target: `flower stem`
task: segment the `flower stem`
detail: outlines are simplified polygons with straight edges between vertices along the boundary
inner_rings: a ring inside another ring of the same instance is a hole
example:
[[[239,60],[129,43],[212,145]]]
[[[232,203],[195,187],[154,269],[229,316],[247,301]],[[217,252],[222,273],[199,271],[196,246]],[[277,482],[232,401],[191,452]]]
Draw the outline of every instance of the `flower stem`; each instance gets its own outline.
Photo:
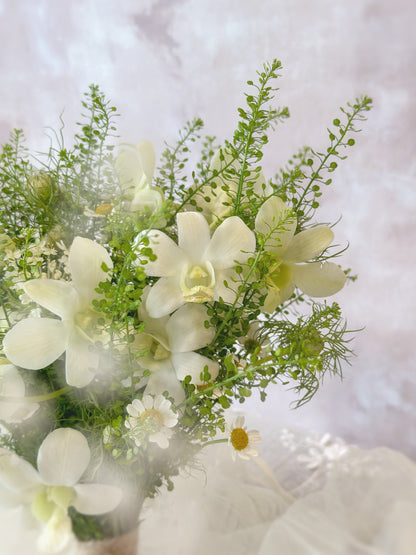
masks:
[[[34,403],[46,401],[56,398],[68,392],[72,389],[69,385],[65,387],[47,394],[39,395],[34,396],[20,397],[0,396],[0,402],[8,402],[13,403],[11,402],[28,403]]]

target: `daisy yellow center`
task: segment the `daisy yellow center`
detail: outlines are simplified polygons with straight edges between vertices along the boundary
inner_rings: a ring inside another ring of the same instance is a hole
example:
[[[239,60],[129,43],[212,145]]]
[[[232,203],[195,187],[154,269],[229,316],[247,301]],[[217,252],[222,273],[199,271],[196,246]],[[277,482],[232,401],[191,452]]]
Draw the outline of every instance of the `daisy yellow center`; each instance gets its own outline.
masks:
[[[140,417],[141,423],[145,431],[150,434],[155,433],[159,431],[163,425],[163,416],[158,410],[154,409],[148,409],[142,413]]]
[[[248,445],[249,441],[248,435],[246,431],[242,428],[234,428],[231,433],[231,437],[230,440],[233,447],[238,451],[244,450]]]
[[[208,261],[203,264],[190,266],[186,268],[182,276],[181,283],[181,288],[184,296],[187,302],[193,302],[200,303],[212,301],[214,298],[214,294],[213,289],[215,285],[215,277],[214,270],[211,264]]]

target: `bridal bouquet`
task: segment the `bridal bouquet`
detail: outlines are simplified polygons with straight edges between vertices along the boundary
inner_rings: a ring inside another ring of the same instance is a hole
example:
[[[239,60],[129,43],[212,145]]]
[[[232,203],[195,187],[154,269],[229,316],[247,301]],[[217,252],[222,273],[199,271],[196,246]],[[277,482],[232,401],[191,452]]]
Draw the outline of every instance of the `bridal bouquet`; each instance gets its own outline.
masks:
[[[35,157],[26,150],[22,130],[14,131],[0,156],[0,247],[1,301],[0,418],[2,426],[0,457],[0,502],[19,508],[39,530],[39,550],[56,553],[66,550],[75,536],[80,542],[120,536],[136,528],[143,500],[155,495],[161,487],[173,488],[172,478],[184,467],[196,467],[200,450],[211,443],[228,442],[232,453],[245,458],[257,455],[258,431],[247,431],[243,417],[226,422],[226,409],[257,392],[264,401],[271,383],[296,389],[299,405],[311,399],[326,372],[341,373],[341,363],[348,358],[350,336],[338,305],[324,300],[339,291],[352,276],[334,261],[343,251],[335,245],[333,225],[319,224],[315,217],[323,192],[347,147],[353,146],[356,127],[370,108],[371,100],[365,96],[346,106],[329,130],[329,147],[321,152],[304,147],[274,176],[264,176],[261,166],[262,151],[268,141],[267,132],[289,116],[288,109],[270,107],[280,62],[275,61],[262,67],[256,82],[250,81],[245,107],[240,109],[238,127],[231,139],[218,145],[214,137],[201,137],[202,121],[187,122],[176,143],[166,147],[157,166],[152,143],[123,144],[115,137],[116,112],[96,86],[91,86],[82,103],[84,114],[72,147],[65,147],[62,128],[52,133],[48,151]],[[191,145],[199,148],[199,157],[190,154]]]

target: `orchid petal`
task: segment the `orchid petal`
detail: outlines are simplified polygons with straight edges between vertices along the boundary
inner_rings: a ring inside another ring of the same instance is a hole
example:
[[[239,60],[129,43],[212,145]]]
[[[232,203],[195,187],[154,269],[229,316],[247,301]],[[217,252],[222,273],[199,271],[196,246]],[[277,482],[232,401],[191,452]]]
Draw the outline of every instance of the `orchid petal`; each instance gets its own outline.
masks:
[[[41,278],[42,279],[30,280],[23,284],[23,288],[25,292],[33,301],[64,319],[72,319],[78,305],[79,296],[75,288],[67,282],[57,280]]]
[[[113,263],[108,253],[104,247],[89,239],[80,237],[75,237],[70,249],[69,260],[69,266],[73,282],[76,289],[80,295],[82,303],[86,305],[91,304],[92,299],[97,298],[98,294],[94,291],[98,286],[100,282],[105,282],[108,276],[107,272],[102,269],[103,263],[108,269],[113,269]]]
[[[0,448],[0,485],[10,491],[17,493],[32,489],[40,486],[42,482],[36,469],[28,462],[11,451],[5,448]]]
[[[64,510],[57,507],[52,516],[48,521],[37,541],[38,552],[52,554],[61,554],[73,538],[72,527],[72,522],[70,518]]]
[[[211,379],[215,379],[218,375],[219,369],[218,363],[200,354],[192,352],[186,353],[178,353],[172,354],[171,359],[176,375],[179,380],[184,380],[187,375],[191,376],[191,383],[198,384],[204,383],[200,376],[203,371],[205,366],[208,366],[208,372],[210,373]]]
[[[90,458],[90,450],[86,439],[83,434],[76,430],[71,428],[58,428],[50,433],[44,440],[39,448],[37,462],[39,473],[44,483],[49,485],[66,486],[74,486],[79,480],[89,464]]]
[[[141,266],[146,275],[151,276],[158,276],[167,277],[175,275],[188,260],[187,254],[181,249],[177,245],[171,238],[164,233],[158,230],[150,230],[147,235],[149,242],[149,246],[152,250],[153,254],[157,257],[155,261],[151,261],[146,257],[140,256],[139,258],[148,261]]]
[[[293,265],[293,271],[294,281],[297,287],[306,294],[312,297],[324,297],[332,295],[341,290],[345,283],[346,277],[340,266],[330,262],[321,263],[317,262],[315,263],[300,265]]]
[[[177,404],[182,402],[185,398],[185,393],[182,386],[175,373],[171,364],[169,368],[166,367],[151,373],[148,379],[147,385],[144,392],[145,394],[160,395],[167,391]]]
[[[185,303],[185,301],[182,290],[181,290],[178,278],[174,276],[175,277],[161,277],[152,287],[146,301],[146,309],[151,318],[159,318],[171,313],[177,309]]]
[[[112,511],[120,502],[122,498],[122,492],[120,488],[114,486],[103,484],[77,484],[74,488],[76,493],[76,497],[72,504],[79,513],[89,515],[100,515]]]
[[[166,326],[171,352],[185,352],[197,350],[209,344],[212,340],[215,334],[215,328],[211,326],[206,329],[204,322],[208,319],[206,307],[195,304],[187,304],[178,309],[170,318]]]
[[[279,256],[284,253],[293,238],[297,224],[295,216],[289,216],[290,211],[290,207],[283,202],[279,197],[273,196],[266,200],[260,208],[255,219],[255,230],[267,238],[265,243],[268,250]]]
[[[215,269],[224,269],[229,268],[234,265],[236,261],[243,263],[247,261],[249,257],[255,250],[256,243],[254,234],[239,217],[233,216],[224,220],[221,224],[215,231],[207,248],[203,256],[204,260],[209,260]]]
[[[296,263],[309,261],[317,256],[333,241],[334,235],[332,231],[328,226],[322,225],[305,230],[295,235],[283,256],[284,260]]]
[[[25,387],[24,381],[15,366],[9,364],[4,365],[0,365],[0,395],[4,397],[12,397],[16,400],[9,399],[5,402],[0,401],[0,419],[10,423],[17,423],[32,416],[39,409],[39,404],[35,403],[24,403]]]
[[[241,280],[238,274],[232,269],[228,270],[216,271],[215,301],[220,299],[221,297],[225,304],[233,304],[236,298],[238,287],[241,283]],[[237,306],[241,306],[241,299],[238,300]],[[224,285],[226,281],[227,285]]]
[[[185,212],[177,214],[178,238],[178,246],[182,249],[189,255],[191,262],[195,263],[200,261],[202,255],[205,251],[210,241],[210,232],[208,223],[204,216],[200,213],[194,212]]]
[[[138,152],[141,164],[143,171],[146,176],[148,183],[150,183],[153,177],[155,166],[155,153],[153,145],[150,141],[142,141],[136,147]]]
[[[5,336],[3,340],[3,347],[7,358],[14,364],[23,368],[33,370],[38,370],[47,366],[56,360],[66,350],[68,339],[68,327],[60,320],[45,318],[27,318],[17,323]]]
[[[83,337],[75,330],[73,330],[68,341],[66,356],[66,381],[68,385],[80,388],[84,387],[90,383],[95,376],[98,366],[99,359],[98,354],[94,349],[94,344]]]

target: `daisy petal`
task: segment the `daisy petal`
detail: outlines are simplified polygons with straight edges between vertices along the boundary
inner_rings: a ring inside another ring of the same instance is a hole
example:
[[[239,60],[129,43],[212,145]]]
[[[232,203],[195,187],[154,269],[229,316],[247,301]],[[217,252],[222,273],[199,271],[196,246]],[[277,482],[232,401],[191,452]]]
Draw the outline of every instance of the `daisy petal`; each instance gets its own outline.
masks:
[[[108,274],[102,268],[103,262],[107,268],[112,269],[113,265],[112,261],[106,249],[97,243],[89,239],[80,237],[75,237],[70,249],[69,260],[69,267],[74,285],[81,297],[82,303],[89,305],[92,299],[97,297],[95,290],[100,282],[106,281]]]
[[[5,336],[3,340],[3,346],[6,356],[10,362],[25,369],[36,370],[42,369],[56,360],[66,350],[69,335],[67,326],[61,321],[56,319],[42,318],[28,318],[17,323]]]
[[[98,515],[112,511],[120,502],[122,498],[122,492],[120,488],[114,486],[102,484],[77,484],[74,488],[76,493],[76,497],[72,504],[79,513],[89,515]]]
[[[177,214],[178,236],[178,246],[182,249],[190,256],[191,262],[196,262],[200,261],[202,255],[205,251],[210,241],[210,233],[209,226],[205,218],[201,213],[193,212],[186,212]]]
[[[187,261],[188,257],[184,251],[178,247],[176,243],[166,234],[157,230],[151,230],[147,235],[150,241],[149,245],[153,253],[157,258],[153,261],[141,255],[137,264],[140,265],[140,260],[146,260],[146,264],[141,266],[147,276],[159,276],[166,277],[175,275]],[[136,241],[140,249],[140,235]]]
[[[44,483],[49,485],[66,486],[72,486],[77,483],[88,466],[90,459],[90,450],[86,439],[83,434],[72,428],[58,428],[50,433],[44,440],[39,448],[37,462],[39,473]]]
[[[205,366],[207,366],[212,380],[218,376],[219,368],[218,363],[200,354],[192,352],[187,353],[177,353],[171,355],[172,362],[176,375],[179,380],[184,380],[187,375],[191,376],[191,383],[196,384],[204,383],[200,376],[203,371]]]
[[[64,319],[71,319],[77,310],[79,295],[73,286],[66,282],[55,280],[41,278],[43,279],[30,280],[23,285],[23,288],[26,293],[33,301]]]
[[[278,256],[284,252],[293,238],[297,225],[297,221],[294,216],[288,217],[290,209],[279,197],[274,196],[265,201],[259,210],[255,220],[255,230],[266,237],[270,235],[266,242],[266,248]]]
[[[225,269],[234,265],[234,261],[245,262],[254,251],[256,246],[255,235],[241,219],[235,215],[224,220],[220,226],[216,229],[206,250],[203,258],[210,261],[215,269]]]
[[[341,267],[328,261],[322,264],[318,262],[313,264],[293,265],[293,271],[294,281],[297,287],[306,294],[312,297],[324,297],[332,295],[341,290],[345,283],[346,277]]]
[[[205,307],[197,304],[187,304],[178,309],[170,318],[166,326],[171,352],[185,352],[197,350],[209,344],[212,340],[215,334],[215,327],[205,328],[204,321],[208,320],[207,312]]]
[[[151,318],[160,318],[173,312],[185,303],[184,297],[178,281],[178,277],[162,277],[154,284],[149,292],[146,302],[146,310]]]
[[[0,485],[8,490],[16,493],[39,486],[41,482],[38,472],[35,469],[30,463],[18,456],[13,452],[4,448],[0,448]]]
[[[284,254],[284,260],[296,263],[305,262],[314,258],[320,254],[332,241],[334,237],[332,230],[327,226],[322,225],[303,231],[294,236],[288,248]]]
[[[66,355],[66,381],[68,385],[80,388],[89,384],[95,376],[99,361],[98,353],[94,349],[94,345],[89,341],[85,339],[74,329],[69,337]]]

